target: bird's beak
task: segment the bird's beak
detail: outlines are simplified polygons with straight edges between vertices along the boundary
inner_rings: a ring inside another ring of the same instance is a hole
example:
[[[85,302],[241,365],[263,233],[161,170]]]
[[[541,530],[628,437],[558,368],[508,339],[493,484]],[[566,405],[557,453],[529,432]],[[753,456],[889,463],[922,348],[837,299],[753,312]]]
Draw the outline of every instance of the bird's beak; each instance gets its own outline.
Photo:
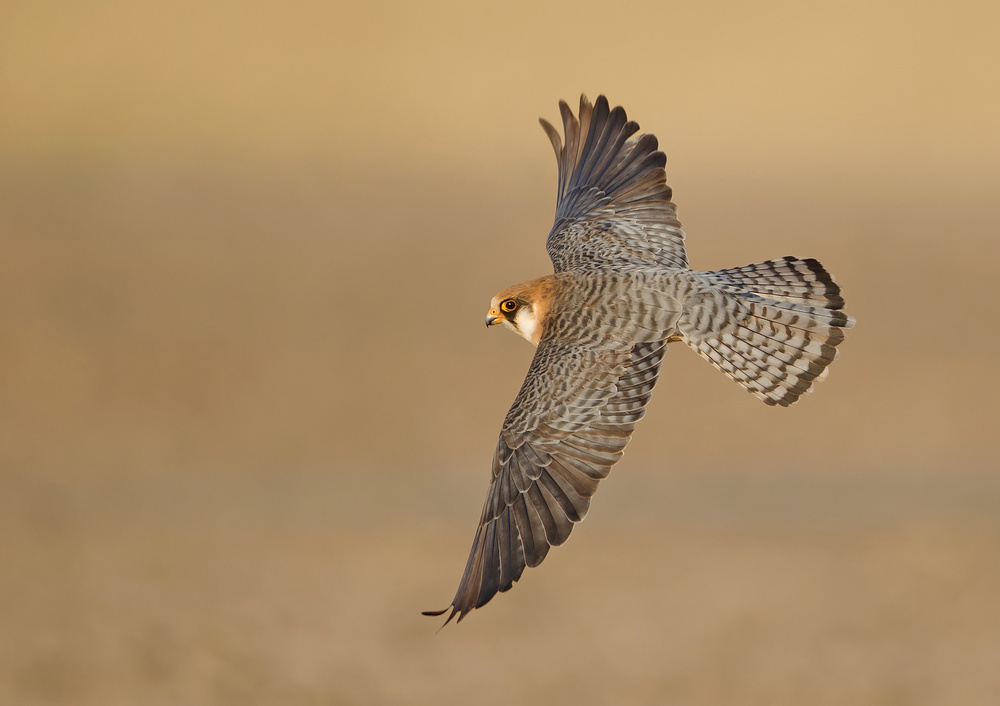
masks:
[[[494,309],[490,309],[487,315],[486,320],[486,326],[490,327],[500,322],[500,315]]]

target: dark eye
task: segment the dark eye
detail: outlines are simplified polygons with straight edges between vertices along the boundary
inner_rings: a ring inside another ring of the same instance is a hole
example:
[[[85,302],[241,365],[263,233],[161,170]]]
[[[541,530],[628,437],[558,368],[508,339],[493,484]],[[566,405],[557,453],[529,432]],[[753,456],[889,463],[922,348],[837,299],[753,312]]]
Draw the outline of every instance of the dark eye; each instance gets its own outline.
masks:
[[[511,299],[509,299],[502,302],[501,307],[503,311],[508,312],[512,312],[516,309],[518,305],[516,301]]]

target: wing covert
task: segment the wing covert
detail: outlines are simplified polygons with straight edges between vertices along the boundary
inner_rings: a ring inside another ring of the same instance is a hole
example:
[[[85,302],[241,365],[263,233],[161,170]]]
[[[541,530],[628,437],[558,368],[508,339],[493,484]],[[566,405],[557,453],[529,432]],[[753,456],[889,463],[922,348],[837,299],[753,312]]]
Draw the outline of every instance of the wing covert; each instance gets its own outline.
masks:
[[[584,94],[581,98],[578,119],[564,101],[559,102],[565,138],[564,146],[556,129],[544,119],[539,119],[555,150],[558,166],[557,200],[555,222],[545,244],[556,271],[656,264],[667,267],[684,268],[688,267],[684,237],[665,177],[666,157],[652,134],[643,134],[633,139],[639,124],[629,120],[621,107],[611,108],[602,94],[592,106]]]

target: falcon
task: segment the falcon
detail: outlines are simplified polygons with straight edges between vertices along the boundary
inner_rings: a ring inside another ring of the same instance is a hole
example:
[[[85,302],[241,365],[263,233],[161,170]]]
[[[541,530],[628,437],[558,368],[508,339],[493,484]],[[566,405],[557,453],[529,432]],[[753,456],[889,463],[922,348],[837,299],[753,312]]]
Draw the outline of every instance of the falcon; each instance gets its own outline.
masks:
[[[840,288],[817,260],[788,257],[733,268],[703,272],[689,269],[681,226],[665,175],[666,157],[652,134],[643,134],[621,107],[611,108],[603,95],[593,104],[582,95],[577,117],[565,101],[559,102],[565,143],[550,122],[539,120],[555,150],[559,170],[555,222],[545,242],[555,273],[504,289],[491,300],[486,327],[501,326],[527,339],[536,349],[525,380],[503,423],[493,459],[490,485],[465,569],[450,607],[423,614],[461,619],[514,585],[526,567],[539,566],[551,547],[563,544],[588,511],[593,493],[621,456],[650,399],[669,342],[681,341],[767,405],[790,406],[824,377],[854,319],[844,312]]]

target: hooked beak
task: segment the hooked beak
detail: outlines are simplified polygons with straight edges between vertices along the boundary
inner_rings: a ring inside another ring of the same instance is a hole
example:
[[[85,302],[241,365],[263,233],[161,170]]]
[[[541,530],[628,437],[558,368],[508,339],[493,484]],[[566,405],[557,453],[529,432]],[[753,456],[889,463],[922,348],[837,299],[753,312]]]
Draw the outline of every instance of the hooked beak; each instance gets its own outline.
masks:
[[[500,319],[500,315],[494,309],[490,309],[487,315],[486,320],[486,326],[490,327],[499,323]]]

